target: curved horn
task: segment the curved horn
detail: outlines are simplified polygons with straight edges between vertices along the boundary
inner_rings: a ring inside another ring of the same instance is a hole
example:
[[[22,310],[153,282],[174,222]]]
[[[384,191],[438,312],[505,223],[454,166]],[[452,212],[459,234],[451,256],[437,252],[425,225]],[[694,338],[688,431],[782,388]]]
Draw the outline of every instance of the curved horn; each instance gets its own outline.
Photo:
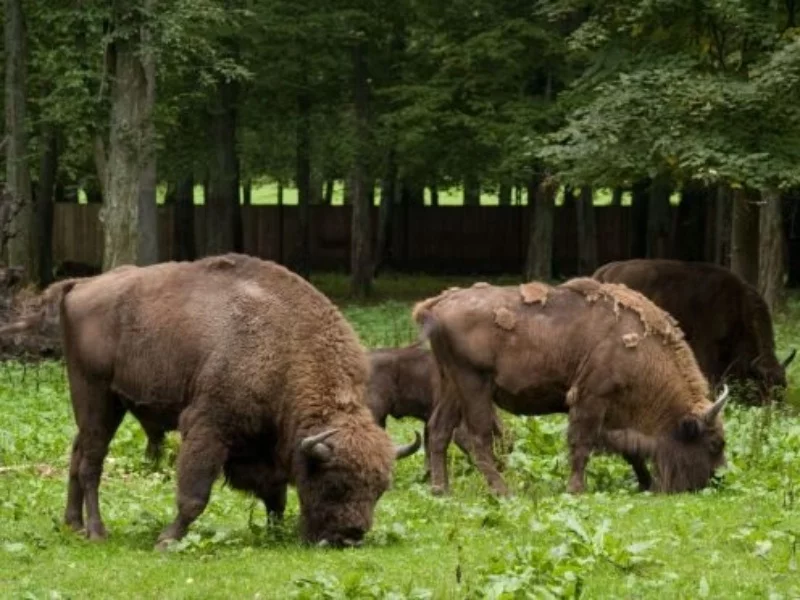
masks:
[[[759,354],[751,361],[749,367],[751,368],[755,368],[756,366],[760,361],[762,357],[763,356]]]
[[[788,368],[789,364],[793,361],[797,352],[797,349],[792,349],[790,353],[787,357],[782,363],[782,367],[785,369]]]
[[[729,391],[727,384],[723,384],[723,390],[715,402],[705,415],[703,418],[706,423],[710,423],[716,418],[727,402]]]
[[[301,441],[299,446],[300,450],[310,457],[323,461],[329,460],[331,456],[332,450],[324,441],[339,430],[338,428],[333,428],[312,436],[308,436]]]
[[[419,450],[422,441],[419,432],[415,431],[415,441],[406,445],[395,446],[395,454],[396,460],[399,460],[408,457],[412,455]]]

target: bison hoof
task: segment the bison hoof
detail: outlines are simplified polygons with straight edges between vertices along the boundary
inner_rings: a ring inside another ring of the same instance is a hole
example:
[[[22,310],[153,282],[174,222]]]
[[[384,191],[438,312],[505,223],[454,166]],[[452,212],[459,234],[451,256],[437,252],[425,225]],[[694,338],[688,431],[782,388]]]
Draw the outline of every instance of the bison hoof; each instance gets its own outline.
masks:
[[[87,537],[89,541],[96,542],[101,542],[106,540],[108,536],[106,530],[102,527],[87,530]]]
[[[69,528],[72,532],[83,532],[85,527],[82,518],[75,518],[67,517],[64,521],[65,526]]]
[[[164,539],[159,539],[154,547],[155,550],[161,552],[166,551],[170,545],[176,541],[172,538],[166,538]]]
[[[578,482],[570,481],[567,487],[568,493],[575,495],[579,495],[585,493],[585,486],[582,482]]]
[[[435,496],[444,496],[448,494],[447,487],[442,485],[431,485],[431,494]]]

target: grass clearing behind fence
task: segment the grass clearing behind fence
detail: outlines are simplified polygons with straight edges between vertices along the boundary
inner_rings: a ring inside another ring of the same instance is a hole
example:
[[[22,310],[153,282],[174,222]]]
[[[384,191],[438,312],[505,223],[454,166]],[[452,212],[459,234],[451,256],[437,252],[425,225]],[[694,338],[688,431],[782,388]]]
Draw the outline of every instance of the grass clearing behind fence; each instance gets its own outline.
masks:
[[[111,537],[105,544],[92,544],[62,528],[69,446],[75,430],[62,364],[48,363],[36,367],[0,364],[0,559],[0,598],[512,598],[706,598],[800,598],[797,548],[800,536],[800,422],[797,412],[800,366],[790,370],[791,395],[787,406],[777,409],[729,406],[726,417],[729,469],[717,484],[701,493],[667,497],[637,493],[634,475],[621,459],[600,456],[589,463],[587,495],[575,498],[564,493],[568,472],[564,417],[516,418],[504,415],[516,442],[505,475],[516,496],[503,501],[489,497],[482,478],[456,449],[450,449],[453,494],[446,498],[433,497],[421,481],[422,453],[397,464],[393,487],[378,504],[375,525],[362,549],[337,551],[303,547],[297,535],[297,500],[292,490],[284,529],[267,531],[263,506],[217,483],[208,507],[183,542],[164,554],[152,550],[158,532],[174,515],[176,435],[170,434],[165,461],[155,470],[144,459],[145,438],[138,424],[128,416],[112,444],[101,488],[101,508]],[[405,344],[417,336],[408,314],[414,300],[472,280],[389,277],[377,281],[376,301],[359,304],[345,302],[346,283],[341,276],[315,277],[315,284],[338,300],[364,342],[370,347]],[[800,302],[793,298],[786,312],[776,318],[779,355],[800,337]],[[390,421],[389,431],[397,441],[407,441],[420,423]]]

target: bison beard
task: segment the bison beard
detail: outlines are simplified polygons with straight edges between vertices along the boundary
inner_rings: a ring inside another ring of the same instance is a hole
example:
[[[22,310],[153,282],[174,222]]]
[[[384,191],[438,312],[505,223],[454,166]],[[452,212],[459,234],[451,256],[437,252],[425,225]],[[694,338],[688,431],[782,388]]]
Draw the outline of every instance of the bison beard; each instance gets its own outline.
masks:
[[[713,264],[659,259],[635,259],[608,263],[599,268],[593,275],[594,279],[603,282],[623,284],[643,294],[677,319],[701,369],[713,386],[727,379],[754,382],[758,390],[756,401],[764,405],[774,397],[780,400],[780,391],[786,387],[786,369],[797,353],[793,349],[782,363],[776,356],[772,320],[768,306],[757,290],[728,269]],[[748,395],[739,394],[738,398],[748,400]]]
[[[572,466],[568,489],[576,494],[585,490],[584,469],[593,450],[618,452],[632,465],[642,488],[651,488],[651,478],[644,461],[653,460],[657,471],[656,491],[676,492],[700,489],[707,485],[715,470],[724,464],[724,436],[720,413],[728,398],[727,387],[715,403],[710,402],[708,385],[673,318],[643,296],[623,286],[578,277],[555,288],[536,282],[516,287],[497,287],[480,284],[464,290],[455,289],[417,304],[413,314],[431,345],[442,375],[442,396],[430,421],[431,480],[434,493],[445,493],[448,487],[445,454],[454,427],[462,414],[475,442],[475,461],[495,493],[506,494],[508,489],[493,463],[488,415],[494,402],[511,413],[531,415],[565,412],[569,414],[568,441]]]
[[[98,491],[104,459],[111,441],[126,412],[131,412],[148,432],[148,453],[157,454],[165,431],[179,429],[182,438],[177,467],[177,518],[159,535],[159,547],[184,536],[189,526],[205,509],[214,481],[223,473],[230,484],[262,498],[271,520],[279,519],[284,511],[287,485],[294,484],[298,490],[304,539],[338,546],[357,545],[371,526],[374,505],[389,486],[393,460],[411,455],[421,446],[419,433],[410,445],[394,449],[385,431],[376,426],[365,402],[369,364],[354,331],[333,304],[307,282],[275,263],[233,254],[190,262],[164,263],[148,267],[122,267],[98,276],[55,283],[43,293],[41,311],[10,327],[9,332],[39,326],[59,311],[72,403],[78,428],[71,452],[65,522],[76,530],[85,528],[87,536],[95,541],[107,537],[100,514]]]

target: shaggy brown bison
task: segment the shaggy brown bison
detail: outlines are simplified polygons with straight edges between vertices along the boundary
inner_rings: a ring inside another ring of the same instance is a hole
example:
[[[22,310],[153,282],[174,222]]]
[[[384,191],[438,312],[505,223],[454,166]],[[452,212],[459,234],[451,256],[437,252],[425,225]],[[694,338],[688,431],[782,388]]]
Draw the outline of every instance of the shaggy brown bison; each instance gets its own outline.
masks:
[[[429,338],[442,374],[442,395],[430,422],[431,479],[434,493],[446,492],[448,484],[444,456],[451,434],[462,414],[474,439],[476,463],[495,492],[504,495],[508,490],[492,461],[490,415],[493,402],[511,413],[531,415],[564,412],[569,414],[568,437],[571,461],[570,492],[584,491],[584,471],[591,452],[596,449],[618,452],[632,465],[643,489],[652,483],[644,460],[652,459],[657,473],[655,491],[675,492],[706,487],[715,470],[724,463],[724,433],[719,414],[727,399],[727,388],[715,403],[709,400],[709,387],[673,318],[643,296],[622,285],[600,283],[590,278],[577,278],[553,288],[538,282],[500,288],[479,283],[468,289],[453,289],[417,304],[412,315]]]
[[[762,403],[770,399],[772,387],[785,388],[787,384],[785,370],[796,355],[794,349],[782,363],[776,356],[772,320],[768,306],[755,288],[727,269],[713,264],[656,259],[636,259],[609,263],[599,268],[592,276],[599,281],[624,284],[643,294],[673,316],[681,327],[700,367],[713,386],[729,377],[733,380],[753,380],[758,386],[758,401]]]
[[[33,327],[59,307],[70,390],[78,430],[72,448],[65,522],[75,529],[84,528],[83,504],[86,508],[86,533],[91,540],[107,536],[99,510],[98,487],[108,446],[127,411],[148,427],[179,430],[182,438],[177,465],[177,518],[159,535],[159,545],[184,536],[191,523],[204,511],[214,482],[222,473],[232,486],[252,492],[263,500],[270,515],[281,516],[288,483],[297,486],[304,539],[338,546],[358,544],[371,526],[375,504],[389,486],[393,461],[417,451],[422,440],[395,449],[386,433],[375,424],[365,399],[370,363],[353,330],[333,304],[306,281],[281,266],[252,257],[232,254],[189,262],[165,263],[147,267],[123,267],[92,278],[59,282],[45,290],[41,311],[23,323]]]
[[[419,342],[400,348],[381,348],[370,351],[371,374],[368,386],[368,403],[373,415],[380,426],[386,429],[386,420],[390,416],[396,419],[411,417],[424,422],[425,477],[429,476],[428,422],[434,409],[439,387],[439,372],[432,353]],[[453,441],[467,457],[471,457],[469,433],[462,422],[453,432]],[[493,409],[491,416],[494,438],[504,442],[504,432],[501,420]],[[498,462],[498,468],[503,466]]]

